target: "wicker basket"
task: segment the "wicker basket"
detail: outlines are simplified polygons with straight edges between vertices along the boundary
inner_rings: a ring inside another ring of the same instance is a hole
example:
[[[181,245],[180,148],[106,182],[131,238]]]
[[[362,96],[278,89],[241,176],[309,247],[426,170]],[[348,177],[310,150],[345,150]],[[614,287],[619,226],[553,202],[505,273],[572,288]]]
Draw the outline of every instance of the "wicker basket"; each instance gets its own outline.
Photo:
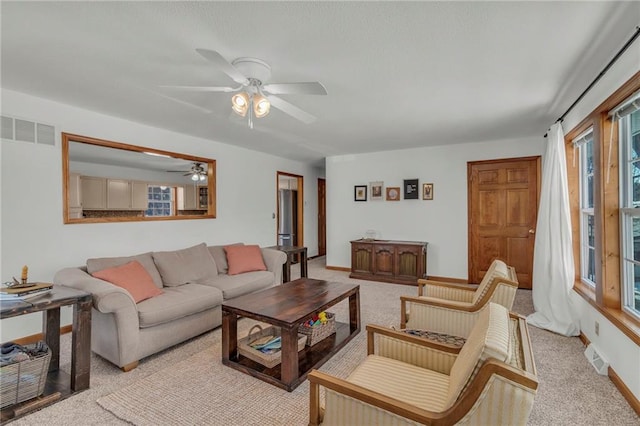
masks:
[[[51,355],[50,348],[47,353],[32,358],[32,359],[19,362],[0,367],[0,408],[4,408],[36,397],[42,394],[44,391]]]
[[[248,358],[269,368],[271,368],[281,363],[281,350],[271,353],[264,353],[250,346],[253,342],[262,337],[269,336],[277,337],[281,335],[280,329],[276,327],[267,327],[263,329],[260,325],[256,324],[250,330],[247,336],[238,340],[238,353]],[[304,349],[307,338],[305,335],[298,334],[298,351]],[[255,328],[259,331],[254,332]]]
[[[299,328],[299,333],[307,336],[307,345],[312,346],[336,332],[335,319],[335,314],[330,312],[326,312],[327,322],[324,324],[317,325],[309,327],[310,326],[301,325]]]

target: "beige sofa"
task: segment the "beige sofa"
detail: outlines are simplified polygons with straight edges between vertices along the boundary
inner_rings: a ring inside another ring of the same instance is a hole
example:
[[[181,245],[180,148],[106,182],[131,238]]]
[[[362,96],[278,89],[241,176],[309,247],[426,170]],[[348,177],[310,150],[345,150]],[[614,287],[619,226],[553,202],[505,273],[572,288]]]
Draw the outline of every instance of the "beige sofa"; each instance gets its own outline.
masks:
[[[92,325],[92,350],[125,371],[135,368],[141,359],[208,331],[221,324],[221,304],[225,300],[271,287],[282,282],[282,266],[286,260],[285,253],[272,249],[260,249],[267,270],[228,275],[228,264],[223,246],[207,246],[203,243],[186,249],[166,252],[149,252],[133,256],[93,259],[88,259],[86,266],[61,269],[54,277],[54,283],[85,290],[93,295]],[[151,277],[154,284],[162,290],[162,294],[136,303],[129,292],[109,282],[93,277],[92,273],[126,264],[136,259]]]

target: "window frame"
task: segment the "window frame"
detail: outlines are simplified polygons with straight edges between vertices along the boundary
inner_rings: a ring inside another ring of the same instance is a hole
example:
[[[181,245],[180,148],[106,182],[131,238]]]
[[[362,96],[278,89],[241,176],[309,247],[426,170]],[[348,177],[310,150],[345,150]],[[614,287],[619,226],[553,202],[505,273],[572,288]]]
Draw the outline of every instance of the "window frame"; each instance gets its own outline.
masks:
[[[636,344],[640,345],[640,319],[624,309],[622,280],[621,253],[620,177],[618,171],[619,152],[618,127],[608,116],[611,111],[640,90],[640,71],[638,71],[565,135],[565,144],[571,215],[575,269],[574,290],[593,307]],[[594,288],[588,285],[581,280],[582,263],[580,255],[581,220],[580,185],[579,169],[572,160],[573,145],[572,141],[589,129],[593,126],[594,154],[594,210],[596,227],[595,252],[596,283]],[[612,163],[608,164],[609,150],[611,150]],[[611,167],[608,179],[606,171],[607,167]]]
[[[633,133],[632,135],[631,114],[617,120],[619,124],[618,131],[619,136],[620,168],[620,238],[621,250],[620,255],[622,303],[622,310],[640,321],[640,306],[635,308],[635,274],[633,270],[634,266],[640,266],[640,259],[635,259],[633,235],[633,220],[640,217],[640,201],[634,206],[632,164],[636,163],[640,167],[640,154],[633,159],[631,154]],[[639,110],[632,114],[640,114]],[[640,128],[636,133],[640,133]]]
[[[590,127],[588,130],[573,140],[574,148],[579,150],[579,171],[580,201],[580,244],[581,248],[580,253],[580,277],[583,282],[593,288],[595,287],[595,212],[593,204],[595,197],[594,185],[595,183],[595,160],[593,157],[593,127]],[[592,225],[594,236],[593,246],[589,243],[589,217],[593,218]],[[587,167],[588,161],[589,146],[591,149],[591,163],[592,169],[589,171]],[[588,182],[590,176],[592,180],[591,187],[591,203],[589,203],[589,187]],[[592,258],[589,257],[590,252],[594,253]],[[583,139],[585,142],[578,142]]]

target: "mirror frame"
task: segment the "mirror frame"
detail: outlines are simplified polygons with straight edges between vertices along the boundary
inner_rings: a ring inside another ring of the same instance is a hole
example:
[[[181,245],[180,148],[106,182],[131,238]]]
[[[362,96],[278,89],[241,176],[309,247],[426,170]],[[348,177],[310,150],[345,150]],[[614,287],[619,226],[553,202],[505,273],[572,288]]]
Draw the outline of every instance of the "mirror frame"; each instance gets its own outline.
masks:
[[[216,218],[216,160],[207,158],[144,147],[94,138],[62,132],[61,136],[62,144],[63,206],[63,224],[96,223],[153,221],[174,220],[207,219]],[[194,162],[207,163],[208,208],[206,213],[202,215],[186,215],[155,217],[141,217],[137,216],[125,217],[77,218],[69,218],[69,179],[70,175],[69,154],[69,142],[76,142],[116,149],[125,150],[143,153],[148,152]]]

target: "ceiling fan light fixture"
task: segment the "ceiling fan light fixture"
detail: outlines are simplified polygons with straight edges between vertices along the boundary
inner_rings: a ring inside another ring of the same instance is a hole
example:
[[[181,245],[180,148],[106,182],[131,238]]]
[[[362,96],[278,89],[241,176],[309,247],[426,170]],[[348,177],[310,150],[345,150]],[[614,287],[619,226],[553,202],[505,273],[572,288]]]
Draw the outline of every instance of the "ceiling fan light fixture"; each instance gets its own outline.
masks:
[[[232,108],[234,112],[243,117],[246,116],[247,111],[249,107],[249,95],[245,92],[241,92],[236,94],[232,97]]]
[[[199,176],[196,172],[196,174],[194,174],[191,176],[191,180],[194,181],[194,182],[199,180]]]
[[[200,174],[199,176],[199,180],[202,181],[203,181],[207,178],[206,177],[204,174]]]
[[[261,118],[265,116],[269,113],[270,109],[270,102],[263,96],[259,94],[253,95],[253,107],[254,113],[256,118]]]

